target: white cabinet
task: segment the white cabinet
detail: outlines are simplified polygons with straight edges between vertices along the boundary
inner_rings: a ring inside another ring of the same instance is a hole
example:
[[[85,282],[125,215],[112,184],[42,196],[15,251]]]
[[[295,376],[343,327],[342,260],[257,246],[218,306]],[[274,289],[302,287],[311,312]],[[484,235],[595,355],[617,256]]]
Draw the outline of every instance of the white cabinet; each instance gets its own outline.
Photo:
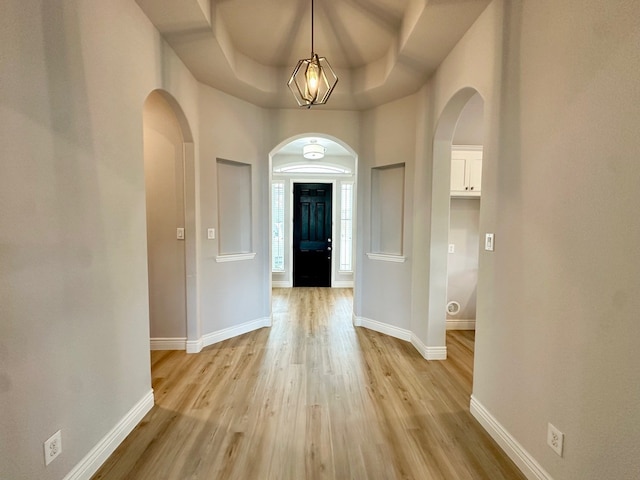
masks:
[[[460,197],[479,197],[481,193],[482,161],[482,146],[453,146],[451,157],[451,196]]]

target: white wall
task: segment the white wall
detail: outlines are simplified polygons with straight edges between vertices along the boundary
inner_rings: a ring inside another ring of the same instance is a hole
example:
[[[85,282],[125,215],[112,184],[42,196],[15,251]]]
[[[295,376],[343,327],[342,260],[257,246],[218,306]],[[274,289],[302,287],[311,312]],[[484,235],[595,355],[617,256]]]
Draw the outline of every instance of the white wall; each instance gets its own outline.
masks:
[[[142,111],[144,99],[154,88],[166,88],[182,105],[190,121],[196,121],[197,91],[193,78],[169,50],[134,2],[129,0],[97,1],[90,0],[44,1],[5,0],[0,18],[0,44],[3,71],[0,86],[0,156],[1,160],[0,189],[0,306],[0,479],[61,479],[139,402],[150,394],[149,338]],[[62,429],[63,454],[45,469],[43,458],[43,442],[58,429]]]
[[[637,160],[640,92],[637,87],[640,31],[635,20],[640,14],[638,2],[560,2],[546,1],[493,2],[439,69],[423,92],[425,136],[419,146],[428,161],[416,176],[416,204],[430,203],[430,138],[443,111],[456,92],[471,85],[485,98],[485,132],[480,232],[495,232],[495,251],[480,253],[474,387],[475,406],[496,422],[488,428],[506,434],[527,457],[530,478],[581,479],[636,478],[638,470],[640,374],[635,365],[636,338],[640,338],[640,325],[633,314],[640,306],[635,290],[640,280],[638,265],[629,258],[639,258],[640,225],[632,220],[636,215],[636,183],[640,170]],[[424,268],[414,269],[414,330],[429,337],[429,322],[424,323],[422,299],[415,292],[429,283]],[[545,442],[548,421],[566,434],[564,458],[557,457]],[[420,229],[415,238],[427,238],[429,233]]]
[[[498,145],[484,156],[495,160],[484,163],[482,230],[496,232],[496,252],[481,254],[478,299],[478,323],[474,386],[474,395],[556,479],[636,479],[640,470],[640,371],[637,367],[640,298],[637,287],[640,283],[640,223],[637,219],[640,137],[640,90],[637,83],[640,76],[640,3],[636,1],[540,1],[506,2],[504,63],[501,78],[496,80],[502,87],[499,115],[493,114],[500,127]],[[565,433],[565,458],[557,457],[545,444],[548,421]]]
[[[199,259],[200,297],[200,313],[202,334],[207,335],[244,323],[258,321],[269,316],[270,311],[268,286],[270,271],[270,262],[268,256],[268,244],[270,228],[268,200],[268,153],[265,147],[266,137],[265,133],[266,115],[265,110],[200,84],[199,92],[200,106],[200,167],[199,184],[200,192],[199,217],[203,241]],[[205,240],[207,228],[219,228],[217,159],[243,163],[251,166],[252,239],[250,243],[256,255],[254,259],[220,263],[216,262],[216,258],[220,253],[218,240]]]
[[[447,301],[457,301],[460,305],[460,310],[455,316],[447,314],[447,320],[476,320],[476,301],[478,274],[480,198],[465,199],[461,198],[451,198],[450,211],[449,244],[454,244],[454,253],[448,253],[447,280]]]
[[[416,111],[414,96],[410,96],[372,110],[363,113],[361,126],[362,152],[360,157],[358,182],[359,188],[360,221],[359,232],[362,232],[362,253],[370,253],[372,246],[371,241],[372,229],[371,194],[372,168],[403,163],[405,164],[404,217],[402,221],[403,228],[402,241],[402,254],[407,260],[403,262],[392,262],[373,260],[362,254],[357,273],[361,287],[358,300],[355,305],[355,316],[381,323],[406,332],[410,328],[411,306],[412,231],[413,201],[413,176],[415,159]]]

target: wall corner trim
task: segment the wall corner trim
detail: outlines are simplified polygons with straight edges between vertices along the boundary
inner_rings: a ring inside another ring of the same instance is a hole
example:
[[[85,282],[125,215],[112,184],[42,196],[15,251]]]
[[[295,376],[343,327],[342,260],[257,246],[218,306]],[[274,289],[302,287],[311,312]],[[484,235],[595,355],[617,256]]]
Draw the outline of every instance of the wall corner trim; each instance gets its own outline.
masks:
[[[149,390],[143,397],[88,453],[64,478],[64,480],[89,480],[92,476],[138,424],[142,419],[154,406],[154,399],[153,390]]]
[[[234,262],[237,261],[252,260],[256,257],[256,253],[242,253],[240,254],[233,254],[219,255],[215,257],[215,261],[218,263]]]
[[[199,353],[202,350],[203,346],[203,342],[201,337],[200,339],[194,340],[188,340],[186,343],[186,353],[191,354]]]
[[[370,260],[381,261],[400,263],[404,263],[406,261],[406,257],[402,255],[389,254],[375,253],[366,253],[366,255]]]
[[[542,467],[501,424],[497,420],[472,394],[470,404],[470,412],[483,427],[499,445],[529,480],[554,480]]]
[[[420,338],[413,333],[411,335],[410,341],[419,353],[427,360],[447,360],[447,350],[446,346],[439,346],[431,347],[424,344]]]
[[[152,351],[159,350],[187,350],[187,339],[184,337],[166,338],[162,337],[150,338],[150,348]]]

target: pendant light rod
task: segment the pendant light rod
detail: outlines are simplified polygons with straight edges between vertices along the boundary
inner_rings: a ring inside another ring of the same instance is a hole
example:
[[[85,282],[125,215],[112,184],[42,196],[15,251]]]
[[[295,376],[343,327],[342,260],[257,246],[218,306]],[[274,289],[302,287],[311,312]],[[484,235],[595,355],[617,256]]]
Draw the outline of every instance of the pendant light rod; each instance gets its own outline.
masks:
[[[315,53],[314,46],[314,0],[311,0],[311,56],[313,57]]]

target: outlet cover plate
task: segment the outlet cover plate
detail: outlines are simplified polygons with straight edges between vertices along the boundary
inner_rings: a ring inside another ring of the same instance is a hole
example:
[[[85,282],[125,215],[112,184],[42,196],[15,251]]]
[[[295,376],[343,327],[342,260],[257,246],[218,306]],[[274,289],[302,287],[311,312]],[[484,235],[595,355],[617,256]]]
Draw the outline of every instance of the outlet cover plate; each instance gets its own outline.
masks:
[[[564,434],[553,425],[549,422],[548,424],[547,443],[554,452],[561,457],[563,456],[563,450]]]
[[[45,465],[49,465],[54,459],[60,455],[62,451],[61,434],[61,430],[59,430],[44,442],[44,447]]]
[[[485,236],[485,250],[488,251],[494,251],[494,234],[492,233],[486,233]]]

